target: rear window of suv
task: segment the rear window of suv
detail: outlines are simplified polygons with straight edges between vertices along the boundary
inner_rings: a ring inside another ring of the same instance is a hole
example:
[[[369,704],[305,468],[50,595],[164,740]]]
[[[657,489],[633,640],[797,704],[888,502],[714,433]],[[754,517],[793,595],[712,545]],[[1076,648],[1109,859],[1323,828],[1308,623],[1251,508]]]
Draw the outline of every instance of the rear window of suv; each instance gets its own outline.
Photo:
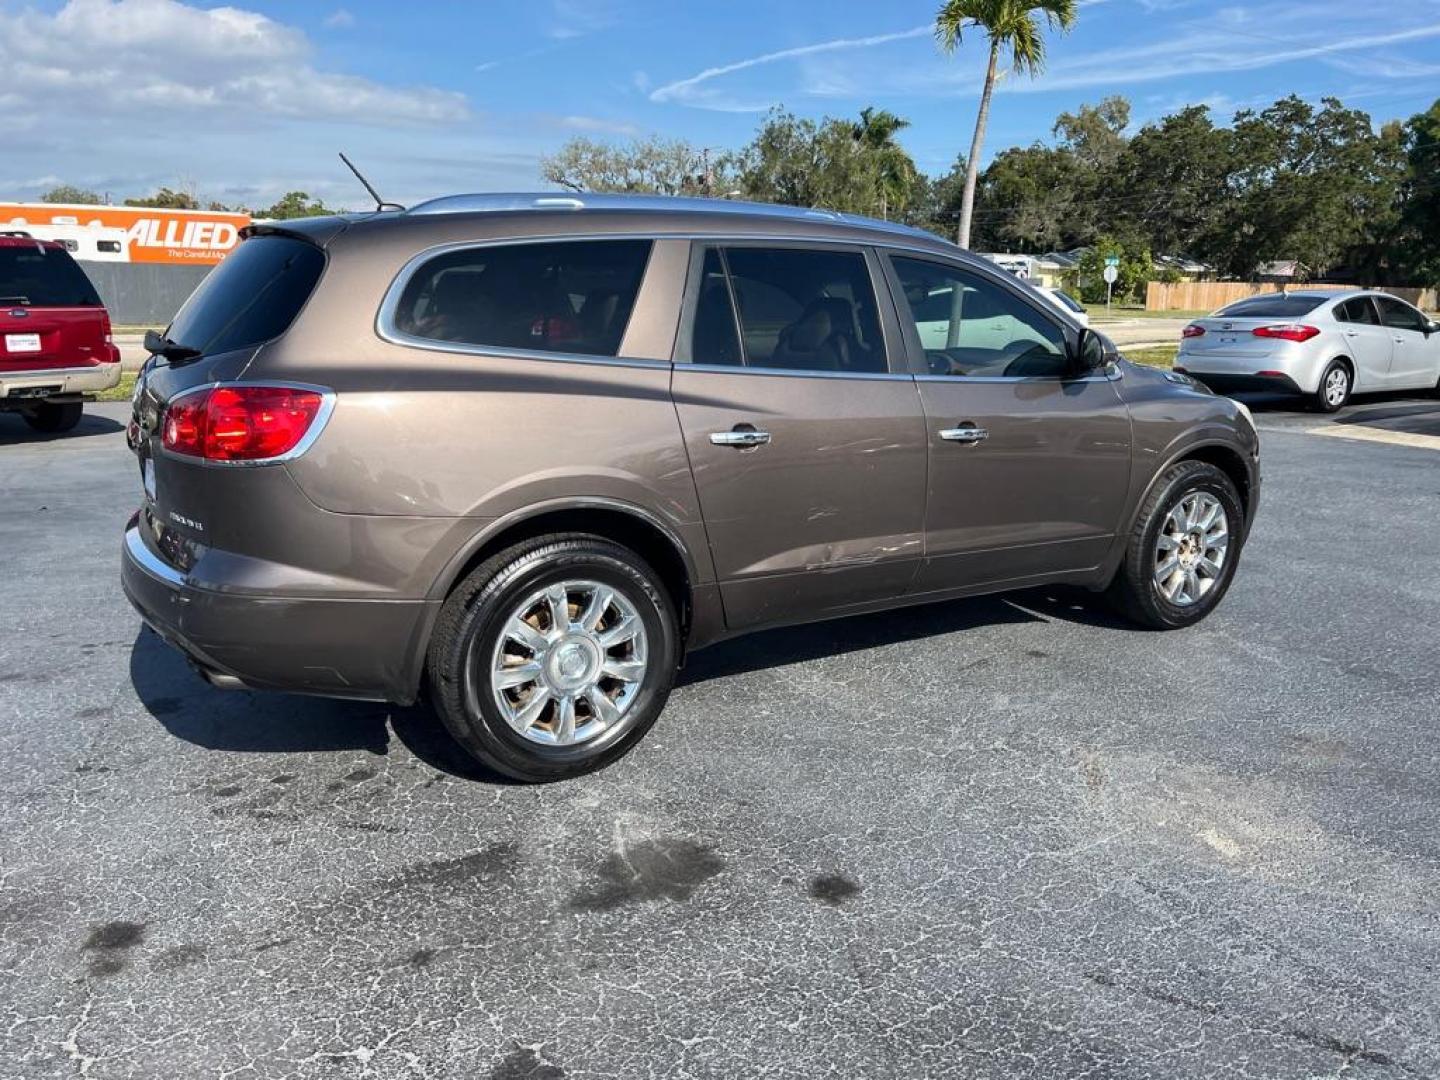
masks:
[[[254,347],[279,336],[289,328],[320,278],[326,260],[323,251],[312,243],[290,237],[261,235],[246,240],[213,270],[180,310],[166,334],[173,342],[209,354]]]
[[[81,269],[63,248],[31,243],[0,246],[0,303],[38,307],[99,307],[102,302],[92,284]]]
[[[617,357],[652,247],[650,240],[548,242],[466,248],[438,255],[421,265],[406,283],[393,316],[393,328],[409,337],[481,347]]]
[[[1325,301],[1323,297],[1284,295],[1277,294],[1249,298],[1230,304],[1216,313],[1219,317],[1269,318],[1302,316],[1308,314]]]

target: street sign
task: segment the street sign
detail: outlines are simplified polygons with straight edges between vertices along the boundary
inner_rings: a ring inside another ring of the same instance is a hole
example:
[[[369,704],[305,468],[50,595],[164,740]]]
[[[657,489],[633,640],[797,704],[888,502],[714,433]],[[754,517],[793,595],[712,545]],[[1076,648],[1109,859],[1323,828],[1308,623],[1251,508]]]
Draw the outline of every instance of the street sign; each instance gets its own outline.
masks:
[[[1105,257],[1105,267],[1118,267],[1120,263],[1120,258],[1114,255]]]
[[[1118,278],[1118,268],[1117,264],[1111,263],[1107,263],[1102,274],[1104,281],[1108,284],[1112,284],[1116,282]]]

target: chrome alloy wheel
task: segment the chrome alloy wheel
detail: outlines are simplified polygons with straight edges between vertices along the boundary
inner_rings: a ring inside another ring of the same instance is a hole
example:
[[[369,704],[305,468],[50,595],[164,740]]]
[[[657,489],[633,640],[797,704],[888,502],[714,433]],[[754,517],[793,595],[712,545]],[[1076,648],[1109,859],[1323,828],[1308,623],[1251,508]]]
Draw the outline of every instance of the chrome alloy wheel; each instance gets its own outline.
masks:
[[[1342,366],[1337,364],[1326,376],[1323,389],[1323,393],[1326,403],[1332,408],[1339,408],[1346,400],[1349,390],[1349,376],[1347,370]]]
[[[1228,518],[1220,500],[1208,491],[1187,493],[1166,515],[1156,541],[1154,557],[1154,583],[1161,596],[1170,603],[1179,607],[1187,607],[1200,601],[1220,580],[1229,542]]]
[[[489,681],[494,702],[512,729],[529,741],[552,746],[571,746],[591,741],[620,722],[643,688],[647,671],[646,630],[635,604],[617,588],[583,579],[554,584],[534,592],[511,610],[489,660]]]

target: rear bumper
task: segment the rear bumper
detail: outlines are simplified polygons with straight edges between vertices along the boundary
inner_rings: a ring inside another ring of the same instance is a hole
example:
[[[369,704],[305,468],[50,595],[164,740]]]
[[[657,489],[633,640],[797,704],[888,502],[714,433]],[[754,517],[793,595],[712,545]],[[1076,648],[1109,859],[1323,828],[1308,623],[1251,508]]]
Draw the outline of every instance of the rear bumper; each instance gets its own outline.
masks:
[[[125,533],[122,555],[122,584],[128,599],[151,628],[184,655],[214,686],[277,690],[334,697],[411,703],[419,680],[419,643],[429,605],[426,601],[326,599],[226,591],[223,587],[201,587],[150,550],[133,519]]]
[[[1175,370],[1183,372],[1219,394],[1249,393],[1301,394],[1305,392],[1289,375],[1268,375],[1206,372],[1194,370],[1178,362]]]
[[[17,402],[31,403],[57,397],[101,392],[119,384],[122,364],[115,362],[77,368],[42,369],[29,371],[0,372],[0,407],[16,407]]]

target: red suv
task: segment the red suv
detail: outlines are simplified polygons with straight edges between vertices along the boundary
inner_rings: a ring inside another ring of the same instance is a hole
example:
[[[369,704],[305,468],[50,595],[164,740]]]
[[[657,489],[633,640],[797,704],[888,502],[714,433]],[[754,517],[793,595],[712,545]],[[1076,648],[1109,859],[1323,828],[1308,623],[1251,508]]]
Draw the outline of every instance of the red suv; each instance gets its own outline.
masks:
[[[112,341],[110,319],[92,283],[60,243],[33,239],[22,233],[0,234],[0,411],[20,412],[34,430],[49,433],[71,430],[81,419],[84,395],[114,387],[120,379],[120,353]]]

